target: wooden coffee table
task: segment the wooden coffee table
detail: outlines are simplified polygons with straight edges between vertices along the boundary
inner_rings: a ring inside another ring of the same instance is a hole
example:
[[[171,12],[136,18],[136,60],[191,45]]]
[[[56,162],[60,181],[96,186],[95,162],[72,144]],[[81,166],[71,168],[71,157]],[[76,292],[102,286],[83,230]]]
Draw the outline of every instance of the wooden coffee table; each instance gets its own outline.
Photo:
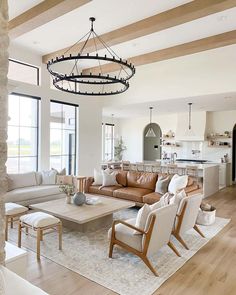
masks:
[[[113,218],[113,213],[121,210],[135,206],[134,202],[109,197],[86,194],[87,197],[98,197],[101,202],[97,204],[93,205],[89,205],[85,204],[81,206],[77,206],[73,204],[67,204],[66,199],[59,199],[42,203],[30,205],[30,208],[35,210],[44,212],[52,215],[59,218],[62,221],[63,225],[72,229],[83,232],[91,231],[107,226],[111,226]]]

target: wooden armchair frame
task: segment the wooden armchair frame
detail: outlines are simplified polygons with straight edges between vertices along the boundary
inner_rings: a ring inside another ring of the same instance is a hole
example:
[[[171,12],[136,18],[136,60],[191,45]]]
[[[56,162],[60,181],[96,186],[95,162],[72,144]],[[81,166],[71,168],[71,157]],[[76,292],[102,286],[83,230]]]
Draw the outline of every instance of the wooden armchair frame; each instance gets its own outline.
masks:
[[[185,249],[189,250],[189,248],[186,243],[180,235],[180,231],[183,221],[183,220],[187,206],[187,201],[186,201],[180,214],[176,214],[176,218],[178,221],[177,227],[175,228],[174,229],[172,233],[177,240],[185,247]],[[195,228],[193,229],[199,233],[203,238],[205,238],[204,234],[201,231],[197,225],[195,224],[193,228]]]
[[[158,276],[158,274],[150,262],[147,256],[147,253],[153,229],[156,217],[157,216],[152,216],[152,218],[149,226],[147,231],[145,231],[134,226],[126,222],[121,220],[117,220],[113,221],[112,228],[112,232],[111,236],[109,253],[109,257],[112,258],[112,256],[114,245],[117,245],[134,254],[141,258],[148,268],[152,271],[155,276]],[[116,240],[115,233],[115,226],[118,224],[122,224],[141,233],[141,234],[145,235],[145,239],[144,246],[142,251],[138,251],[138,250],[132,247],[117,239]],[[181,256],[170,240],[167,245],[173,250],[176,255],[180,257]]]

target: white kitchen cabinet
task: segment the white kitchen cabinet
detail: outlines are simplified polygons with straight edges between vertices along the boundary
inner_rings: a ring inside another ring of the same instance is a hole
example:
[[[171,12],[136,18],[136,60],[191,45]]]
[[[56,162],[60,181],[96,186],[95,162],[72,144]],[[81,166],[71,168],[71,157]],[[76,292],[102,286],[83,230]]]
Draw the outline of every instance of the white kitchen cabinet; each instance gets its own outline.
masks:
[[[220,164],[219,165],[219,185],[220,189],[224,188],[224,187],[232,185],[231,184],[231,163],[222,163]]]

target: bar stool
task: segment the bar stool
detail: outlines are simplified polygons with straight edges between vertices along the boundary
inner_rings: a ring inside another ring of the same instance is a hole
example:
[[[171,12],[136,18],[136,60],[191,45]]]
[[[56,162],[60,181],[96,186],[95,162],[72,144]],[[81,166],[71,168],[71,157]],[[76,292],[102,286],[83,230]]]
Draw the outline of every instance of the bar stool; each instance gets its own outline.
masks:
[[[196,166],[190,165],[186,165],[185,171],[185,175],[186,173],[187,175],[193,177],[196,181],[198,185],[199,178],[198,175],[198,167]]]
[[[179,170],[178,172],[178,165],[176,164],[167,164],[167,173],[170,174],[178,174]]]
[[[85,189],[86,177],[84,176],[77,176],[76,178],[78,182],[77,186],[78,192],[83,192],[84,194]]]

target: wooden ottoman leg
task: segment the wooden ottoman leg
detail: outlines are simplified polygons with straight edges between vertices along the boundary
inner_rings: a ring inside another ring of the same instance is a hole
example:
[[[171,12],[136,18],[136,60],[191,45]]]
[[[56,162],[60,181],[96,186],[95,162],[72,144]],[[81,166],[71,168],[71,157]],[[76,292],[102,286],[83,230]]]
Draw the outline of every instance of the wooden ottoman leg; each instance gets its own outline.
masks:
[[[5,241],[8,241],[8,216],[6,216],[5,219]]]
[[[37,230],[37,259],[40,260],[40,248],[41,234],[41,230],[39,227]]]
[[[43,230],[41,230],[40,233],[40,241],[43,241]]]
[[[21,228],[21,221],[19,221],[18,226],[18,247],[21,248],[21,233],[22,235]]]
[[[62,224],[61,221],[58,225],[58,229],[59,241],[59,250],[62,250]]]

